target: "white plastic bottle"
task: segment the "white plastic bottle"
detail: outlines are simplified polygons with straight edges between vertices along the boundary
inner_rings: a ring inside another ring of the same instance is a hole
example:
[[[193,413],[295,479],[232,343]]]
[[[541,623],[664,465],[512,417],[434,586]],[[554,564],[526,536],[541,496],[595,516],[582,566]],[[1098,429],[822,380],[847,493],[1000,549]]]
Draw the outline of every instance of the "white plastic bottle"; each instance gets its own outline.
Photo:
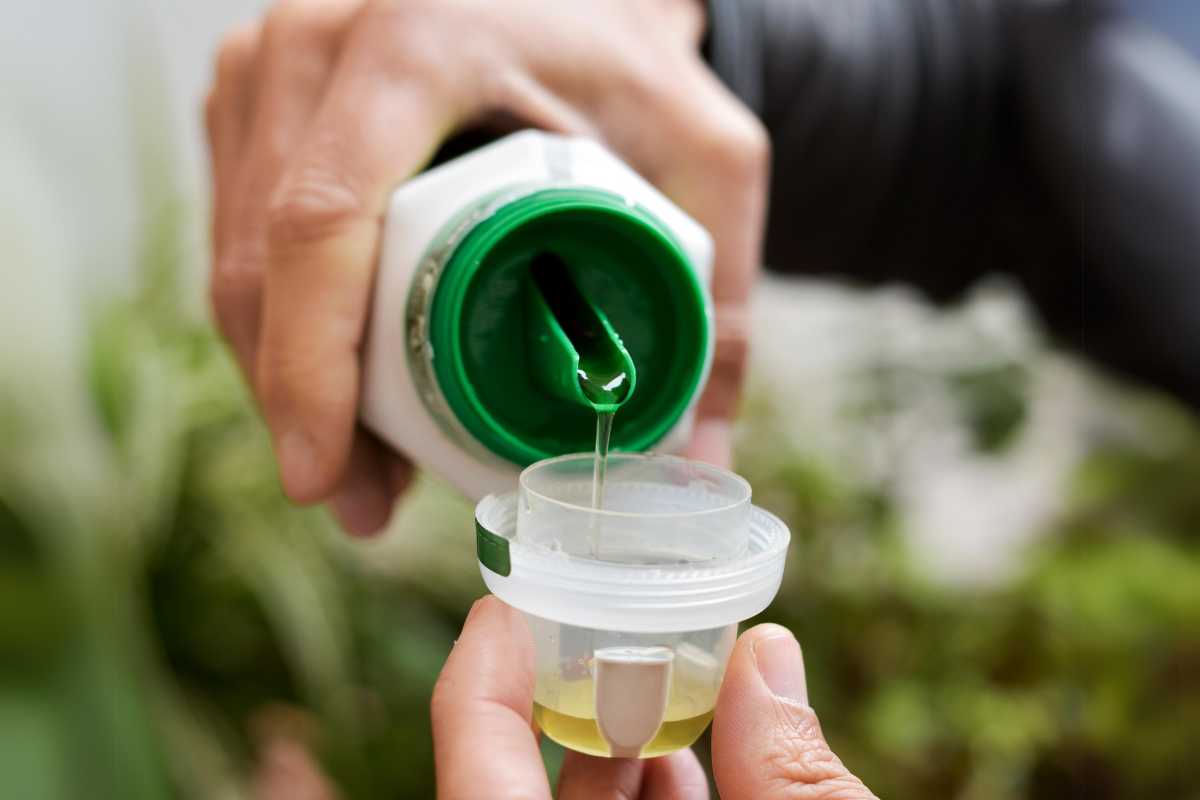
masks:
[[[540,458],[592,448],[595,411],[552,390],[563,364],[541,357],[537,348],[564,335],[554,321],[535,314],[530,298],[530,261],[545,252],[564,264],[578,293],[605,317],[637,367],[637,388],[615,418],[612,441],[614,450],[677,450],[689,437],[695,406],[711,366],[714,336],[709,288],[713,244],[704,229],[622,162],[594,141],[526,130],[420,174],[395,191],[387,213],[366,345],[361,417],[368,428],[419,465],[437,472],[472,499],[513,488],[520,468]]]

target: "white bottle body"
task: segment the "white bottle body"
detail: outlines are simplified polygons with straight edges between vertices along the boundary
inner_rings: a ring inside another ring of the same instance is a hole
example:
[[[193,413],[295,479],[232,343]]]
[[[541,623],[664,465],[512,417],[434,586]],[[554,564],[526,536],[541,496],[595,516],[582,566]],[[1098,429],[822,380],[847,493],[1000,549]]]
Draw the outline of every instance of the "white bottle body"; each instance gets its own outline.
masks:
[[[706,231],[624,163],[590,139],[526,131],[512,135],[423,173],[399,187],[392,195],[384,223],[384,233],[364,351],[361,419],[370,430],[419,466],[434,471],[474,501],[490,493],[512,490],[521,467],[489,451],[444,413],[436,384],[420,378],[429,372],[426,360],[435,357],[424,338],[416,294],[430,295],[437,270],[429,262],[444,255],[432,251],[452,223],[462,224],[462,211],[484,198],[527,187],[589,187],[616,194],[653,215],[675,237],[705,289],[710,331],[712,326],[711,303],[707,301],[714,247]],[[670,451],[683,447],[690,435],[696,404],[711,364],[713,336],[709,336],[703,378],[686,412],[654,449]]]

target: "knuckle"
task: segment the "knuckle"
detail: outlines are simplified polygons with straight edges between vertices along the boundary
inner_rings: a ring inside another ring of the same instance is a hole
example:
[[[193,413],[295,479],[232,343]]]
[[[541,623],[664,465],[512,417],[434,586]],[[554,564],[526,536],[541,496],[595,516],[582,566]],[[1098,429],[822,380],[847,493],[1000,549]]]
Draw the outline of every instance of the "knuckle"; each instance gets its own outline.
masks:
[[[235,252],[217,259],[214,263],[209,285],[209,297],[213,312],[219,328],[228,335],[240,324],[248,302],[253,301],[257,294],[259,283],[258,270],[245,258]]]
[[[696,145],[701,158],[748,181],[765,180],[770,159],[770,141],[765,129],[760,122],[749,113],[739,109],[738,113],[731,115],[721,124],[706,126],[700,131]]]
[[[269,46],[273,49],[284,47],[291,49],[308,46],[322,46],[337,34],[342,16],[342,3],[325,0],[284,0],[275,5],[266,15],[265,32]]]
[[[392,0],[368,0],[359,7],[357,22],[362,27],[381,27],[389,29],[388,34],[402,33],[407,30],[420,30],[430,20],[455,14],[454,4],[441,3],[437,0],[431,2],[420,0],[407,0],[403,3]]]
[[[458,20],[454,8],[419,2],[398,3],[393,0],[378,0],[365,4],[360,10],[355,23],[354,42],[359,48],[375,54],[376,62],[385,74],[393,78],[400,77],[405,83],[421,85],[440,96],[451,97],[465,92],[463,85],[472,82],[481,51],[488,50],[480,42],[477,34],[473,35],[473,47],[459,47],[454,58],[447,59],[447,46],[450,35],[459,40],[470,31],[470,20]]]
[[[216,84],[221,87],[231,86],[243,80],[254,57],[257,50],[260,30],[257,24],[250,23],[233,28],[223,36],[219,46],[216,64]]]
[[[633,106],[644,108],[671,108],[678,105],[677,91],[678,87],[674,85],[653,55],[635,51],[632,46],[627,46],[618,63],[622,63],[622,69],[610,78],[614,83],[616,89],[614,93],[630,98]]]
[[[744,302],[733,303],[717,303],[714,312],[716,327],[716,350],[729,360],[743,359],[747,356],[751,335],[751,325],[750,314]]]
[[[278,4],[268,12],[263,29],[263,72],[288,74],[293,85],[321,86],[328,71],[335,61],[347,16],[345,0],[288,0]]]
[[[284,250],[333,237],[345,230],[361,216],[363,207],[357,193],[342,180],[324,170],[313,169],[301,170],[296,178],[284,184],[272,199],[267,212],[267,237],[272,251]]]

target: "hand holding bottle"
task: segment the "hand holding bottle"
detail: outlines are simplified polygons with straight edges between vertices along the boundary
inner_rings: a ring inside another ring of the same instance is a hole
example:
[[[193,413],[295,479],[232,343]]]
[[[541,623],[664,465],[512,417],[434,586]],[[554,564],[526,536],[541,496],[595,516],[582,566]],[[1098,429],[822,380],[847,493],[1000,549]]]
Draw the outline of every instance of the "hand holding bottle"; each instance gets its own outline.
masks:
[[[590,6],[585,16],[573,5],[540,0],[498,3],[479,0],[296,0],[277,4],[263,21],[230,34],[222,48],[207,111],[214,189],[212,300],[219,325],[233,347],[271,430],[285,490],[298,503],[329,501],[345,527],[364,534],[382,526],[411,471],[405,460],[356,427],[361,375],[359,357],[380,236],[380,218],[390,190],[420,169],[448,134],[485,123],[502,129],[520,125],[599,138],[709,229],[717,245],[714,284],[718,342],[713,371],[700,410],[690,455],[719,463],[729,459],[730,425],[745,359],[745,308],[758,260],[767,180],[767,140],[758,122],[714,78],[697,52],[704,26],[703,5],[695,0],[627,0]]]

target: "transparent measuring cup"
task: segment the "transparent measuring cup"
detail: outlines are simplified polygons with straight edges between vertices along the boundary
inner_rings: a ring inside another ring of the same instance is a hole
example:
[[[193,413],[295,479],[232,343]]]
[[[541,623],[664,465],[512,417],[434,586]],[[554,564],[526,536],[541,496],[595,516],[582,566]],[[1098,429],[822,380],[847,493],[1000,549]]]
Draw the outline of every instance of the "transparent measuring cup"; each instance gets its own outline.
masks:
[[[745,552],[749,535],[751,486],[738,475],[707,464],[676,457],[613,453],[608,458],[601,508],[592,508],[594,455],[582,452],[537,462],[523,471],[519,477],[517,539],[569,554],[607,561],[635,564],[698,562],[735,557]]]
[[[764,610],[779,589],[789,538],[787,527],[777,518],[750,505],[750,486],[738,476],[711,466],[668,456],[620,454],[610,462],[604,509],[591,509],[591,456],[585,454],[541,461],[522,472],[519,492],[484,498],[476,510],[477,543],[482,575],[492,593],[525,613],[536,649],[535,716],[546,735],[572,749],[599,756],[654,757],[691,745],[708,726],[739,622]]]

